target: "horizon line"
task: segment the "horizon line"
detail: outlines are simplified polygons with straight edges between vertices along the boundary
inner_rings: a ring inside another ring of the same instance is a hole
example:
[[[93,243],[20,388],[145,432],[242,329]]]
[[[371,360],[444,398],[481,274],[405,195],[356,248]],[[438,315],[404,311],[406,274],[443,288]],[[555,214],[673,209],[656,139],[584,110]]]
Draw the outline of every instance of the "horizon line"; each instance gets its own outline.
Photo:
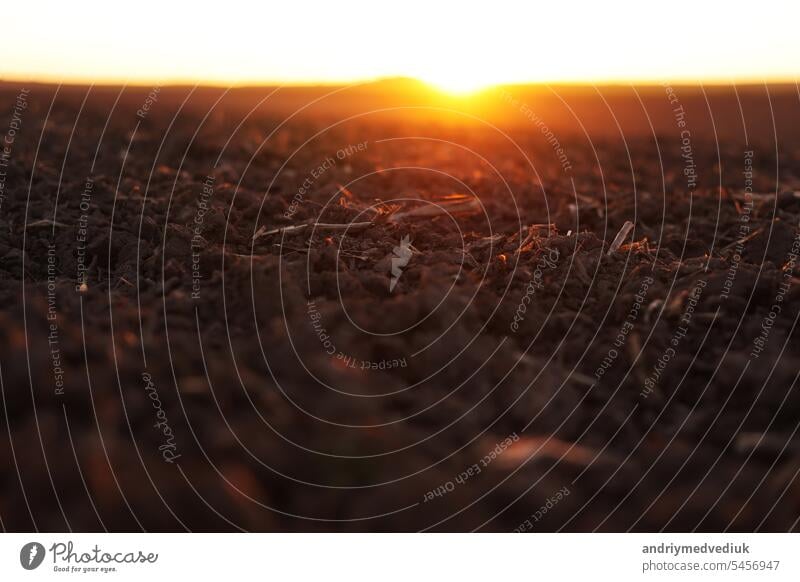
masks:
[[[182,78],[166,79],[148,79],[138,78],[131,80],[120,78],[111,78],[95,79],[75,77],[61,78],[49,78],[45,76],[35,76],[29,77],[0,75],[0,84],[26,84],[81,87],[88,86],[98,87],[163,88],[178,88],[185,87],[231,89],[281,88],[294,89],[363,87],[395,82],[405,82],[433,90],[440,90],[435,84],[410,76],[391,76],[354,80],[317,81],[309,80],[281,82],[274,80],[250,80],[230,82],[212,79],[186,79]],[[677,87],[709,87],[798,86],[800,79],[783,77],[765,78],[751,78],[712,78],[701,80],[689,78],[661,79],[611,79],[585,80],[515,81],[494,83],[475,90],[471,93],[477,94],[501,87],[558,87],[581,88],[604,87],[660,87],[666,84]]]

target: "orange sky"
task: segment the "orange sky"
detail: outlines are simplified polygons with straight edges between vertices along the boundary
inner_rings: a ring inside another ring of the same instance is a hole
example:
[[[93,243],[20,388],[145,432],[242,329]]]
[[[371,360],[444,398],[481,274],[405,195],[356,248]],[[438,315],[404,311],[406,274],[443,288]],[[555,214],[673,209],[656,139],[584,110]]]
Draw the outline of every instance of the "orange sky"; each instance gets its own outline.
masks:
[[[795,81],[800,67],[800,43],[796,28],[800,18],[800,2],[711,2],[676,0],[666,3],[613,0],[601,2],[442,2],[409,0],[403,3],[357,2],[256,2],[240,0],[185,3],[145,0],[125,4],[105,1],[72,2],[28,0],[14,4],[13,17],[3,23],[4,58],[0,62],[0,77],[7,79],[98,83],[119,82],[139,83],[198,82],[218,84],[304,83],[339,83],[397,76],[415,77],[460,92],[499,83],[550,82],[658,82],[664,80],[698,82]]]

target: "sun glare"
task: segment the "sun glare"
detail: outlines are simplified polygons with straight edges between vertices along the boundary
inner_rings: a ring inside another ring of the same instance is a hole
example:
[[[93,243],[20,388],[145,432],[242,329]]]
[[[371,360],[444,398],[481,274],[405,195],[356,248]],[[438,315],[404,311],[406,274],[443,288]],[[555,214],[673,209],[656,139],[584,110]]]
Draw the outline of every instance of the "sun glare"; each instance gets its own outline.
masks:
[[[490,81],[485,81],[481,79],[467,76],[453,75],[445,75],[439,76],[428,76],[421,79],[423,82],[439,91],[450,95],[463,97],[471,95],[492,86],[497,83]]]

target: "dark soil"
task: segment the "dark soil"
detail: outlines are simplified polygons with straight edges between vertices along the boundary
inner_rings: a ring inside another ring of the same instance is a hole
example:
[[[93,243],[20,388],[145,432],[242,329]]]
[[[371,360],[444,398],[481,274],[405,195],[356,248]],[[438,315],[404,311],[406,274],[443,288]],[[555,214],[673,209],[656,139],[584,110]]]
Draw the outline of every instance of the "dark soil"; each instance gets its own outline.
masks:
[[[561,158],[544,130],[501,100],[518,118],[498,128],[465,116],[439,117],[429,110],[384,111],[362,108],[355,117],[327,113],[282,114],[245,97],[163,88],[145,112],[146,92],[32,86],[10,154],[0,213],[0,425],[0,519],[5,530],[67,530],[454,531],[797,530],[800,514],[799,363],[800,266],[792,260],[800,242],[800,142],[745,134],[744,117],[727,113],[715,123],[740,137],[720,140],[704,129],[691,132],[689,161],[679,131],[615,130],[584,134],[578,123],[554,133],[565,153]],[[1,90],[0,140],[9,126],[19,87]],[[634,228],[616,252],[609,247],[627,220]],[[686,175],[690,160],[698,176],[696,187]]]

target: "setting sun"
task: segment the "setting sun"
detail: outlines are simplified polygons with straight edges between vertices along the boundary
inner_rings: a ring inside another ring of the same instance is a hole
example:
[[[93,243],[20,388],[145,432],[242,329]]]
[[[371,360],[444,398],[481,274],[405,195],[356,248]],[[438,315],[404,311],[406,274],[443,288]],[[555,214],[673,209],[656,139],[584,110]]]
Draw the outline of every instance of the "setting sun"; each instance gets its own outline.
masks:
[[[491,87],[495,83],[481,81],[481,80],[468,77],[442,75],[441,77],[436,76],[428,78],[420,78],[423,82],[444,93],[456,96],[467,96],[484,89]]]
[[[507,80],[489,71],[480,70],[473,67],[441,66],[429,66],[415,77],[439,91],[456,97],[465,97],[480,91],[502,83]]]
[[[446,72],[440,75],[422,76],[419,80],[443,93],[457,97],[467,97],[488,88],[498,84],[497,81],[486,80],[474,77],[468,75],[460,76],[456,74],[449,74]]]

